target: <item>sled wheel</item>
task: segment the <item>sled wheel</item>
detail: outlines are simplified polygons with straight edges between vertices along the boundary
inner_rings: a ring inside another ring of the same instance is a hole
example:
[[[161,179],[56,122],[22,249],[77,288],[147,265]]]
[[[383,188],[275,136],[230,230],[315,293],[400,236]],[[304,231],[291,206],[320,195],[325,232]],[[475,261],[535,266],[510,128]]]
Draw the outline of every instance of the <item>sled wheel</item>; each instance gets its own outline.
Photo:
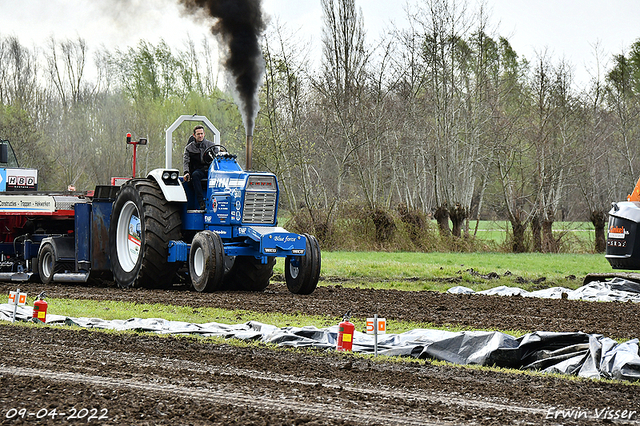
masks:
[[[53,275],[57,272],[58,266],[56,259],[55,250],[51,244],[45,244],[41,249],[39,253],[38,260],[38,270],[41,282],[44,284],[50,284],[53,280]]]
[[[285,278],[287,286],[290,292],[296,294],[311,294],[316,289],[320,274],[321,266],[321,254],[319,244],[317,240],[314,236],[307,234],[303,234],[306,238],[306,248],[304,256],[290,256],[285,259]]]
[[[124,288],[136,287],[161,288],[171,285],[179,265],[175,262],[167,262],[169,240],[181,240],[181,220],[179,207],[175,204],[166,201],[161,190],[156,182],[150,179],[133,179],[123,185],[114,203],[110,221],[109,238],[109,247],[111,266],[114,278],[119,287]]]
[[[193,288],[199,292],[209,292],[219,290],[222,285],[222,280],[224,273],[224,250],[222,241],[219,235],[211,231],[205,230],[197,234],[193,239],[189,256],[189,271]]]
[[[237,256],[231,268],[225,277],[225,288],[237,290],[254,291],[256,292],[265,290],[268,286],[276,260],[274,257],[268,257],[267,264],[262,264],[260,259],[250,256]]]

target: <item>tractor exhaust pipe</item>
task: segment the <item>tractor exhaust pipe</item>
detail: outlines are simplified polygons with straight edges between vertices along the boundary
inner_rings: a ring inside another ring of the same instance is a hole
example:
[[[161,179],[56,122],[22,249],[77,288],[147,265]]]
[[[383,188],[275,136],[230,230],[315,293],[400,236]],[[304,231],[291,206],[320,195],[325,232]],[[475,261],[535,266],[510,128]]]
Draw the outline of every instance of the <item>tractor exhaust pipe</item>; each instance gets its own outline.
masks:
[[[251,135],[247,135],[246,138],[246,158],[245,169],[247,170],[251,170],[252,168],[252,148],[253,136]]]

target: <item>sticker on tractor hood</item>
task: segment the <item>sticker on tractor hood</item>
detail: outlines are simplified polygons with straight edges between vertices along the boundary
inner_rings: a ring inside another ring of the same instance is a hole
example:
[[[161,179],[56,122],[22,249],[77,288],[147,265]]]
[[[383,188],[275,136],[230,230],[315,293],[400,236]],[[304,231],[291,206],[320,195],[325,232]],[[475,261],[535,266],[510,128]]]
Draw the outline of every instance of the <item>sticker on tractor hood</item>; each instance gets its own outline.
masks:
[[[231,178],[225,177],[217,177],[209,179],[209,187],[214,188],[239,188],[243,187],[244,183],[244,179]]]
[[[260,241],[260,234],[250,227],[239,227],[238,230],[238,235],[241,236],[248,236],[256,241]]]
[[[210,230],[215,233],[222,236],[226,236],[228,233],[225,229],[219,228],[210,227],[209,230]]]

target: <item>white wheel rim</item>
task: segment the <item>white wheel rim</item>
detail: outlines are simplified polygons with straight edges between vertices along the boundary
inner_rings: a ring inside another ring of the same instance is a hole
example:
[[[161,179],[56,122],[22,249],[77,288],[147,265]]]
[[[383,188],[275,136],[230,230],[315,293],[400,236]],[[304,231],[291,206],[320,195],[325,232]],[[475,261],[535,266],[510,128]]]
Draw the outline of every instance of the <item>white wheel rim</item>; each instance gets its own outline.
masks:
[[[53,256],[52,258],[51,252],[48,251],[44,254],[41,267],[42,269],[42,275],[47,278],[51,276],[52,272]]]
[[[297,279],[299,272],[299,267],[293,266],[293,265],[290,261],[289,267],[289,271],[291,278],[296,279]]]
[[[204,252],[201,247],[197,247],[197,248],[194,254],[193,261],[193,265],[194,273],[198,276],[202,276],[204,269],[204,265],[205,261],[204,256]]]
[[[120,215],[118,219],[116,234],[116,241],[117,255],[120,265],[125,272],[131,272],[136,265],[140,256],[141,244],[141,224],[138,209],[133,201],[127,201],[123,207]]]

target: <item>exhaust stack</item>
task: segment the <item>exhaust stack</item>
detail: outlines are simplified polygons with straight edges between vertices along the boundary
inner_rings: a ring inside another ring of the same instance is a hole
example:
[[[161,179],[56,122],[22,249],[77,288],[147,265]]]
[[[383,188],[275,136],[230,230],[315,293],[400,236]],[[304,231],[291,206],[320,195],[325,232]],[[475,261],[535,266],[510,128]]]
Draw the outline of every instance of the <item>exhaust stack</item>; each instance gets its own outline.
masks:
[[[252,168],[252,148],[253,136],[251,135],[247,135],[246,138],[246,157],[245,170],[251,170]]]

